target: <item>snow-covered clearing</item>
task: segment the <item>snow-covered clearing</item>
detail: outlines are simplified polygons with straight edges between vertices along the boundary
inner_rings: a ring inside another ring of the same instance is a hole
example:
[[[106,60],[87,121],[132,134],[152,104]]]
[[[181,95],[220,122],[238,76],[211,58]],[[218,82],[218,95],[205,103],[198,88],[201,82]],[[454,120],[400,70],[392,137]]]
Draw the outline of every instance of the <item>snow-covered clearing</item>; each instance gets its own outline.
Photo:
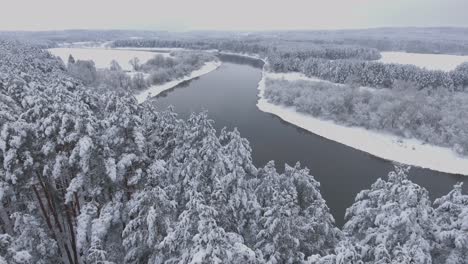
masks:
[[[135,95],[136,99],[137,99],[138,103],[143,103],[147,99],[151,97],[157,96],[159,94],[164,91],[172,88],[185,81],[201,76],[210,72],[216,69],[221,65],[221,61],[211,61],[204,64],[200,69],[193,71],[190,75],[159,85],[155,85],[151,86],[147,89],[142,91]]]
[[[464,62],[468,62],[468,56],[451,55],[441,54],[419,54],[415,53],[395,52],[381,52],[382,57],[379,61],[386,63],[409,64],[413,64],[413,65],[431,70],[437,70],[450,71],[454,69],[459,65]]]
[[[294,107],[287,107],[270,103],[264,98],[265,82],[266,78],[276,78],[288,80],[318,80],[296,73],[271,73],[263,70],[263,75],[258,85],[259,93],[259,99],[257,105],[261,111],[273,114],[290,123],[307,130],[315,134],[381,158],[411,165],[448,173],[468,175],[468,157],[461,157],[449,148],[440,147],[426,144],[416,139],[406,139],[383,132],[372,131],[359,127],[350,127],[337,124],[332,121],[322,120],[307,114],[298,112]]]
[[[70,54],[77,60],[92,60],[95,62],[96,68],[108,68],[112,60],[116,60],[124,71],[132,71],[132,67],[129,63],[130,60],[136,57],[140,60],[140,63],[144,63],[158,54],[165,56],[171,56],[167,53],[161,53],[146,51],[124,50],[105,49],[99,48],[54,48],[49,50],[53,55],[58,56],[66,63]]]

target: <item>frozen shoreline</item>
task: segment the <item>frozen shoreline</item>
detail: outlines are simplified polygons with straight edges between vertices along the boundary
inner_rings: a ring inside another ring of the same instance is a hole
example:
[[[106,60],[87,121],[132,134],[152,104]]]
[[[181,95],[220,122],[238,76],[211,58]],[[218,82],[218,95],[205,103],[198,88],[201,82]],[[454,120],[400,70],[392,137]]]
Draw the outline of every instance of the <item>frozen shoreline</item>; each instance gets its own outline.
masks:
[[[307,130],[313,133],[328,139],[348,146],[368,153],[377,157],[405,164],[447,173],[460,174],[468,176],[468,157],[461,157],[449,148],[442,147],[425,144],[419,140],[403,138],[386,133],[372,131],[359,127],[351,127],[339,125],[332,121],[323,120],[304,113],[297,112],[295,108],[270,103],[264,98],[265,82],[266,78],[272,78],[290,80],[316,80],[297,73],[289,73],[281,74],[268,72],[264,69],[262,73],[262,78],[258,84],[259,96],[257,106],[261,111],[275,115],[287,122]]]
[[[193,71],[190,75],[159,85],[155,85],[151,86],[147,89],[135,94],[135,97],[140,105],[142,103],[147,99],[151,97],[157,96],[159,94],[164,91],[172,88],[185,81],[193,79],[213,71],[219,67],[222,63],[219,61],[211,61],[206,63],[200,69]]]

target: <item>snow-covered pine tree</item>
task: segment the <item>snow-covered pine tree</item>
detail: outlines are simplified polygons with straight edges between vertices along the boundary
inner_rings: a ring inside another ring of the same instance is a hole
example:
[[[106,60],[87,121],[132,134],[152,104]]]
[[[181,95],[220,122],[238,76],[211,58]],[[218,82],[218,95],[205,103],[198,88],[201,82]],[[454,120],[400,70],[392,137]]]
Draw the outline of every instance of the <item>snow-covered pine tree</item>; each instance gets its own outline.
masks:
[[[307,259],[306,263],[309,264],[363,264],[362,257],[361,248],[347,238],[343,238],[336,246],[332,254],[322,256],[318,254],[312,255]]]
[[[159,257],[155,263],[189,263],[191,256],[189,251],[193,244],[193,239],[197,232],[200,212],[199,208],[203,202],[203,196],[199,193],[193,191],[189,193],[190,199],[186,206],[186,208],[179,216],[177,220],[170,228],[167,235],[162,242],[158,245],[158,249],[161,253]]]
[[[271,199],[273,196],[275,189],[275,187],[279,185],[280,176],[276,170],[274,161],[269,161],[263,168],[258,169],[257,179],[255,189],[255,193],[260,207],[265,208],[271,206]]]
[[[301,169],[298,163],[294,168],[286,165],[284,174],[278,175],[274,167],[274,163],[270,162],[259,173],[260,183],[256,191],[262,211],[260,222],[261,226],[257,238],[256,248],[260,250],[267,262],[276,263],[295,263],[303,260],[313,254],[326,254],[332,251],[340,237],[340,231],[334,227],[334,220],[318,189],[319,185],[309,174],[308,169]]]
[[[238,234],[234,233],[227,234],[224,229],[218,226],[215,219],[217,213],[215,209],[201,204],[198,209],[200,210],[200,216],[198,224],[198,232],[193,239],[194,244],[190,251],[190,263],[197,264],[205,264],[226,263],[230,264],[243,263],[249,264],[258,263],[254,252],[249,248],[242,244],[242,239]]]
[[[167,110],[158,112],[155,106],[151,104],[144,104],[142,107],[142,130],[147,141],[147,144],[152,147],[147,149],[147,155],[150,160],[163,159],[167,159],[171,154],[175,147],[177,134],[181,131],[182,121],[177,119],[177,114],[174,112],[173,107],[169,107]]]
[[[141,188],[133,194],[131,199],[126,205],[128,213],[128,221],[122,233],[123,240],[122,243],[126,250],[125,259],[125,263],[151,263],[151,259],[158,259],[161,252],[156,248],[167,234],[169,228],[175,214],[175,203],[170,201],[164,190],[160,186],[159,181],[163,174],[168,173],[165,169],[165,162],[161,160],[156,160],[148,170],[146,180]]]
[[[89,248],[86,250],[87,254],[84,258],[89,263],[118,263],[124,258],[124,252],[121,237],[121,230],[123,230],[124,222],[122,218],[123,204],[119,196],[124,196],[125,194],[121,192],[115,193],[115,202],[111,201],[103,205],[100,209],[98,217],[91,221]]]
[[[300,242],[300,251],[307,256],[314,254],[319,254],[324,255],[330,253],[341,238],[341,231],[335,227],[335,221],[319,190],[320,184],[310,174],[308,168],[301,168],[299,162],[293,167],[286,165],[284,175],[288,180],[292,180],[292,182],[297,194],[295,202],[299,209],[298,214],[295,218],[295,228],[298,228],[297,237]]]
[[[75,62],[75,61],[74,57],[70,54],[68,58],[68,59],[67,63],[70,64],[74,64]]]
[[[260,248],[264,255],[271,255],[270,251],[278,241],[270,231],[274,229],[267,226],[266,223],[275,223],[278,221],[284,221],[283,227],[287,227],[290,236],[293,237],[295,242],[289,245],[294,247],[288,250],[297,255],[295,260],[306,258],[314,254],[325,255],[333,251],[340,238],[341,234],[339,230],[334,225],[334,220],[330,213],[325,201],[322,197],[319,190],[319,184],[309,173],[309,169],[301,169],[299,162],[293,167],[286,165],[284,174],[277,173],[273,162],[269,162],[258,174],[259,184],[255,192],[262,210],[260,222],[261,226],[257,240],[256,248]],[[276,245],[276,247],[281,247],[284,245]],[[276,202],[282,202],[277,205]]]
[[[109,67],[110,71],[122,71],[122,67],[120,65],[116,60],[113,60],[110,62],[110,66]]]
[[[232,264],[239,263],[258,263],[254,252],[243,244],[242,238],[238,234],[232,233],[226,233],[223,228],[219,227],[216,222],[217,211],[211,206],[208,206],[201,193],[190,191],[190,199],[185,210],[180,215],[176,224],[169,230],[168,234],[159,245],[158,249],[161,253],[158,257],[154,258],[152,263],[182,263],[180,264],[197,263],[228,263]]]
[[[361,256],[364,263],[408,263],[428,264],[432,263],[431,248],[433,224],[432,209],[427,190],[410,181],[407,175],[409,168],[397,166],[394,171],[389,173],[388,181],[379,179],[372,185],[371,189],[362,191],[357,195],[355,203],[347,210],[346,215],[347,221],[343,230],[350,242],[360,248]]]
[[[255,215],[258,210],[258,204],[254,192],[253,180],[256,176],[257,170],[253,164],[251,156],[251,149],[247,140],[241,137],[237,129],[231,132],[226,132],[224,128],[221,132],[220,140],[222,143],[222,153],[223,161],[226,172],[220,179],[221,190],[218,196],[213,197],[219,212],[217,220],[219,224],[228,232],[233,232],[241,234],[246,240],[250,240],[248,237],[255,233]]]
[[[304,254],[299,250],[300,244],[298,238],[297,240],[293,224],[294,220],[293,218],[297,215],[297,208],[293,202],[296,198],[296,194],[293,189],[287,188],[282,188],[278,186],[274,190],[271,208],[267,208],[260,221],[261,225],[261,229],[258,234],[256,248],[261,251],[262,258],[268,263],[276,264],[283,263],[300,263],[304,258]]]
[[[468,262],[468,195],[462,193],[462,183],[459,184],[455,185],[453,190],[446,195],[435,200],[434,205],[435,220],[436,228],[434,232],[435,238],[435,247],[433,253],[433,263],[460,264]]]
[[[212,120],[208,119],[206,113],[203,113],[198,115],[194,114],[185,122],[176,126],[177,130],[177,135],[174,140],[175,146],[167,159],[167,165],[168,177],[162,181],[168,184],[167,188],[172,188],[172,192],[166,192],[178,205],[178,215],[182,211],[190,198],[189,195],[191,189],[202,194],[206,200],[209,200],[215,188],[215,184],[225,172],[221,150],[221,145],[212,126]]]
[[[106,172],[108,178],[117,189],[123,189],[125,194],[122,198],[129,201],[135,185],[141,180],[143,173],[143,169],[147,162],[146,151],[147,145],[141,127],[141,118],[139,114],[138,106],[134,98],[130,96],[120,96],[117,94],[110,93],[105,98],[104,114],[102,122],[103,132],[100,138],[100,142],[102,146]]]
[[[22,213],[16,212],[18,213],[13,213],[11,217],[14,222],[14,229],[13,234],[0,234],[0,262],[15,264],[32,263],[44,264],[53,263],[61,262],[58,250],[57,244],[48,234],[44,228],[44,224],[32,214]]]

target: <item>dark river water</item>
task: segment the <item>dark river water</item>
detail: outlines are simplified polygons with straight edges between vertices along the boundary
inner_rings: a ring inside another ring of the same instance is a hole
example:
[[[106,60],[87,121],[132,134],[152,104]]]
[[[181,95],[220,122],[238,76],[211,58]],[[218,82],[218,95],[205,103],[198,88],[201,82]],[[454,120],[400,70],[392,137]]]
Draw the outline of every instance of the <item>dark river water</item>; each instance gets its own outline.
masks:
[[[393,166],[391,162],[375,157],[363,152],[326,139],[290,124],[271,114],[261,112],[256,105],[258,96],[257,84],[261,78],[262,61],[235,56],[220,55],[223,64],[216,70],[196,79],[185,82],[170,90],[166,91],[149,101],[157,105],[159,109],[164,109],[172,104],[181,118],[186,118],[193,112],[208,111],[209,117],[215,121],[215,127],[218,131],[224,127],[231,129],[237,127],[243,137],[248,139],[253,150],[253,159],[257,167],[263,167],[269,160],[274,160],[278,169],[282,172],[285,163],[293,165],[298,161],[304,166],[308,167],[311,173],[321,184],[321,191],[339,227],[343,224],[345,210],[352,204],[357,193],[363,189],[367,189],[380,177],[386,178],[388,172],[392,170]],[[466,193],[468,186],[468,177],[460,175],[447,174],[419,168],[412,168],[410,172],[410,179],[420,185],[428,189],[432,199],[439,197],[449,192],[458,181],[465,181],[464,188]]]

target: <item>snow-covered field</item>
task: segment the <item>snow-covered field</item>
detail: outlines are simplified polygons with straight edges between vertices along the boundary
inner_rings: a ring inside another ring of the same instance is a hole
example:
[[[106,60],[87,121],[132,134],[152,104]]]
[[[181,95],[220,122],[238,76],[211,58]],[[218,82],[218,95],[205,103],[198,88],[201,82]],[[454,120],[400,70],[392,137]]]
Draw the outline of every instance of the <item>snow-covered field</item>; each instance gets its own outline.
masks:
[[[419,54],[415,53],[395,52],[381,52],[382,57],[379,61],[386,63],[408,64],[412,64],[421,67],[432,70],[437,70],[450,71],[454,69],[459,65],[464,62],[468,62],[468,56],[451,55],[441,54]]]
[[[468,175],[468,157],[460,157],[450,149],[426,144],[416,139],[406,139],[383,132],[378,132],[372,131],[359,127],[350,127],[337,124],[333,121],[321,120],[310,115],[298,112],[294,107],[288,107],[269,103],[263,96],[266,78],[276,78],[294,81],[295,80],[316,80],[300,74],[294,73],[270,73],[264,70],[262,78],[258,84],[259,93],[258,108],[262,111],[276,115],[285,121],[300,127],[320,136],[368,153],[381,158],[419,167],[427,168],[438,171],[449,173]]]
[[[155,56],[156,54],[160,54],[164,56],[171,56],[167,53],[160,53],[147,51],[125,50],[104,49],[100,48],[54,48],[49,50],[52,54],[58,56],[66,63],[70,54],[77,60],[93,60],[97,68],[108,68],[112,60],[116,60],[125,71],[131,71],[132,67],[128,62],[136,56],[140,61],[140,63],[144,63]]]
[[[159,85],[154,85],[143,91],[135,95],[136,99],[140,103],[144,102],[148,98],[156,96],[162,92],[166,90],[170,89],[185,81],[201,76],[210,72],[216,69],[221,65],[221,61],[212,61],[206,63],[203,67],[198,70],[194,71],[189,75],[179,79],[175,80]]]

